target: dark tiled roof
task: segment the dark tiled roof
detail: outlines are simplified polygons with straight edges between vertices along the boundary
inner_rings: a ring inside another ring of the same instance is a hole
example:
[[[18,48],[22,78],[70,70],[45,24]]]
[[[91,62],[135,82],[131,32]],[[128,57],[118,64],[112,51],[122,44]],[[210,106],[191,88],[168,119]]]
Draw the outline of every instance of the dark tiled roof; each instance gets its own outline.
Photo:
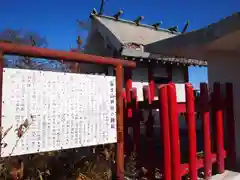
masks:
[[[123,59],[142,61],[146,61],[150,62],[163,63],[178,64],[182,64],[188,66],[192,66],[190,65],[197,66],[207,66],[207,61],[203,60],[190,59],[186,58],[178,57],[171,57],[163,56],[159,54],[155,54],[146,52],[142,52],[138,50],[132,49],[123,49],[121,56],[125,58]]]

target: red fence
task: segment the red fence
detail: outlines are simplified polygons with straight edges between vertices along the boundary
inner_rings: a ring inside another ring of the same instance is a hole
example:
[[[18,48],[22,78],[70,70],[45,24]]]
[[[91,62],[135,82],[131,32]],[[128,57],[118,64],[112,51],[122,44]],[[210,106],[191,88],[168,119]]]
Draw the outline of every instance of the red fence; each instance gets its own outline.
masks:
[[[200,98],[195,97],[192,85],[188,83],[185,84],[186,96],[185,112],[184,115],[186,119],[188,139],[188,154],[187,163],[181,163],[180,137],[179,130],[179,124],[178,113],[183,111],[182,105],[177,103],[176,96],[176,90],[174,82],[169,84],[160,86],[158,90],[158,100],[154,100],[154,94],[151,94],[151,84],[147,87],[143,87],[144,101],[138,102],[135,88],[130,88],[128,84],[124,93],[125,122],[127,126],[133,127],[134,134],[133,137],[136,151],[141,157],[140,148],[140,122],[142,118],[142,110],[148,110],[149,114],[148,119],[145,124],[146,130],[146,135],[149,139],[153,138],[153,131],[154,133],[152,110],[155,109],[159,109],[160,124],[161,130],[161,141],[163,145],[163,149],[162,152],[155,152],[153,141],[150,140],[147,145],[148,149],[147,157],[153,163],[151,165],[161,169],[165,180],[179,180],[183,176],[188,174],[192,180],[198,179],[198,169],[203,168],[205,180],[206,179],[212,176],[212,165],[216,164],[218,174],[219,173],[223,173],[225,169],[225,159],[227,153],[227,164],[229,168],[234,168],[236,162],[235,147],[235,140],[233,112],[233,89],[232,84],[229,83],[225,84],[225,96],[222,95],[220,88],[220,83],[215,83],[213,87],[213,91],[209,92],[207,84],[203,83],[200,86]],[[203,151],[202,156],[198,156],[197,149],[196,126],[196,115],[200,115],[202,126]],[[156,159],[155,153],[163,153],[162,158],[164,159]],[[126,143],[125,151],[131,151],[128,144]],[[125,138],[129,137],[128,135],[127,128],[125,128]],[[154,174],[150,173],[148,178],[153,179]],[[224,137],[227,139],[224,144]],[[154,164],[155,160],[159,161]],[[225,131],[227,135],[223,135]]]

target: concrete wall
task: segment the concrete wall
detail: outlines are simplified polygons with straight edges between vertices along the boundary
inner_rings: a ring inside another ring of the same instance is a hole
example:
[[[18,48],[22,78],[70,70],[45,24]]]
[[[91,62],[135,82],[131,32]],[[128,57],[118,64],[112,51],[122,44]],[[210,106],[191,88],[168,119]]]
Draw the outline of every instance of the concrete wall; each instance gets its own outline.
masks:
[[[240,69],[240,63],[239,59],[235,58],[230,59],[221,57],[222,58],[215,58],[208,61],[208,79],[210,87],[211,89],[213,84],[213,83],[217,81],[217,82],[224,83],[229,82],[233,83],[234,99],[234,112],[235,122],[236,142],[237,161],[240,166],[240,143],[239,139],[237,142],[238,137],[240,137],[240,113],[239,109],[240,105],[240,79],[239,75]]]

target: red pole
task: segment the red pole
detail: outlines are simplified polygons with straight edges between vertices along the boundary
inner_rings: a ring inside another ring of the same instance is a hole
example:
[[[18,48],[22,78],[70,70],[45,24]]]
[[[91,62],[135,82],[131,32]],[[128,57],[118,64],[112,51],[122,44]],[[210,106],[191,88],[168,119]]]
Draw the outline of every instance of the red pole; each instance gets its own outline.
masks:
[[[171,136],[170,134],[171,140],[171,144],[172,162],[173,180],[179,180],[181,179],[180,170],[180,149],[179,130],[179,125],[177,107],[176,88],[174,83],[169,83],[168,88],[168,96],[169,110],[170,124],[170,128]]]
[[[155,91],[155,84],[153,78],[153,73],[151,65],[148,69],[148,76],[149,88],[149,92],[148,90],[149,96],[148,94],[150,105],[154,101]],[[147,127],[147,128],[149,132],[149,138],[153,138],[154,133],[154,129],[153,127],[154,123],[154,119],[152,110],[153,110],[151,106],[150,106],[149,110],[149,114],[147,124],[146,123]],[[154,146],[151,144],[152,142],[151,140],[150,146]]]
[[[214,105],[214,110],[216,121],[215,120],[216,132],[216,139],[217,157],[217,168],[219,173],[223,173],[225,169],[224,160],[224,136],[223,127],[224,129],[223,120],[223,114],[222,99],[220,89],[220,83],[214,83]]]
[[[209,108],[209,99],[208,88],[206,83],[201,83],[200,86],[200,111],[202,120],[203,130],[204,148],[204,178],[207,179],[210,177],[211,177],[212,173],[211,148],[211,144],[210,127],[210,122],[209,117],[210,119]]]
[[[132,70],[129,68],[125,68],[124,75],[125,84],[126,96],[127,102],[128,104],[131,103],[131,97],[132,81]],[[131,118],[132,116],[132,109],[127,107],[127,112],[128,118]]]
[[[155,92],[155,83],[153,79],[153,70],[151,66],[148,68],[148,79],[150,91],[151,100],[153,101],[154,100]]]
[[[124,114],[123,119],[125,128],[124,129],[124,139],[126,140],[128,137],[128,133],[127,128],[128,130],[127,126],[128,128],[128,123],[127,119],[128,121],[127,106],[126,91],[124,88],[122,94],[123,100],[123,104]],[[128,152],[129,147],[127,141],[125,141],[124,144],[124,153],[127,154],[128,154],[129,150]]]
[[[197,180],[197,168],[196,147],[197,145],[196,140],[196,136],[195,111],[195,101],[194,97],[193,88],[191,84],[187,83],[185,84],[186,98],[186,116],[188,127],[188,139],[189,157],[189,167],[190,179],[193,180]]]
[[[117,149],[117,165],[116,163],[117,171],[117,179],[119,180],[123,180],[124,178],[124,132],[123,113],[123,99],[122,95],[123,77],[123,69],[121,65],[120,65],[116,67],[116,89],[117,109]]]
[[[215,114],[214,103],[214,94],[215,93],[211,92],[210,96],[211,102],[210,100],[211,107],[212,108],[210,108],[212,112],[210,113],[211,115],[211,119],[210,121],[212,125],[212,130],[211,128],[212,132],[211,131],[212,139],[211,137],[212,144],[212,152],[215,153],[216,153],[216,140],[215,142],[216,136],[216,126],[215,128],[216,120]]]
[[[148,104],[151,104],[150,91],[150,90],[149,86],[144,86],[143,89],[143,94],[144,102]]]
[[[137,90],[136,88],[132,88],[132,96],[131,100],[132,98],[133,108],[133,133],[135,134],[133,134],[135,146],[135,149],[138,155],[139,155],[140,149],[140,119],[139,112],[140,114],[139,110],[137,96]]]
[[[148,108],[147,109],[149,112],[148,119],[145,123],[146,131],[147,143],[147,147],[148,159],[149,159],[151,163],[152,161],[151,165],[153,165],[154,157],[154,151],[153,136],[154,130],[153,125],[152,108],[151,106],[152,102],[150,90],[150,87],[146,86],[144,86],[143,89],[143,93],[144,101],[148,104]],[[154,173],[154,169],[152,166],[151,169],[148,174],[148,178],[151,179],[153,178]]]
[[[150,96],[147,96],[150,98],[149,101],[151,105],[153,101],[154,101],[155,93],[155,83],[153,79],[153,73],[151,65],[148,69],[148,76],[149,86],[149,90]],[[150,136],[150,138],[153,138],[154,133],[154,129],[153,127],[154,123],[154,119],[152,110],[153,110],[151,106],[150,106],[149,110],[148,123],[147,123],[149,131],[151,131]],[[151,146],[154,146],[152,143]]]
[[[227,134],[227,144],[228,142],[227,149],[227,154],[228,164],[229,168],[233,170],[234,169],[236,168],[236,147],[235,142],[236,144],[235,133],[235,122],[234,118],[233,101],[233,87],[232,83],[226,83],[226,102],[225,100],[226,116]]]
[[[125,68],[124,75],[125,82],[126,86],[125,85],[126,92],[126,96],[128,104],[130,101],[131,103],[131,92],[130,92],[132,88],[132,70],[129,68]]]
[[[159,113],[161,129],[161,135],[163,146],[163,160],[164,176],[163,174],[164,180],[171,180],[171,156],[170,137],[169,116],[168,107],[168,100],[167,87],[166,85],[164,86],[160,86],[158,90],[159,108],[160,109]]]
[[[117,66],[120,65],[134,68],[135,66],[136,68],[136,62],[119,59],[112,58],[86,54],[84,53],[74,52],[60,51],[51,49],[35,47],[27,45],[22,45],[14,43],[8,43],[0,42],[0,50],[3,54],[8,55],[14,55],[31,57],[40,58],[68,61],[74,61],[90,63],[95,63],[100,64]]]
[[[124,69],[124,78],[125,88],[126,104],[124,114],[124,122],[125,126],[124,131],[124,138],[129,140],[127,141],[125,141],[125,153],[128,154],[131,152],[131,142],[133,142],[129,139],[127,138],[132,138],[129,135],[128,129],[131,123],[130,122],[130,121],[132,117],[132,110],[129,106],[129,105],[131,102],[131,98],[132,80],[132,69],[131,69],[127,67],[125,68]]]

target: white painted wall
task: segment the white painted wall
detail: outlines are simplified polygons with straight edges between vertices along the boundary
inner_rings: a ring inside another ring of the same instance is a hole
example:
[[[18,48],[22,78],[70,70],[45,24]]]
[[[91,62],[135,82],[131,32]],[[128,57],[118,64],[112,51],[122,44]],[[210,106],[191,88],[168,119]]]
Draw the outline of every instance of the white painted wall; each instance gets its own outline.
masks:
[[[132,77],[133,82],[132,85],[133,87],[137,88],[138,101],[139,100],[143,100],[143,90],[142,92],[143,87],[148,85],[148,69],[146,68],[137,68],[133,70]],[[178,102],[185,102],[185,87],[183,83],[176,83],[177,99]],[[173,77],[172,77],[174,82],[184,82],[184,70],[180,68],[174,68],[173,71]],[[159,67],[154,70],[154,74],[156,75],[163,76],[168,76],[165,68]],[[156,91],[155,98],[156,100],[157,98],[157,93]],[[159,85],[157,84],[156,84],[157,86]]]

